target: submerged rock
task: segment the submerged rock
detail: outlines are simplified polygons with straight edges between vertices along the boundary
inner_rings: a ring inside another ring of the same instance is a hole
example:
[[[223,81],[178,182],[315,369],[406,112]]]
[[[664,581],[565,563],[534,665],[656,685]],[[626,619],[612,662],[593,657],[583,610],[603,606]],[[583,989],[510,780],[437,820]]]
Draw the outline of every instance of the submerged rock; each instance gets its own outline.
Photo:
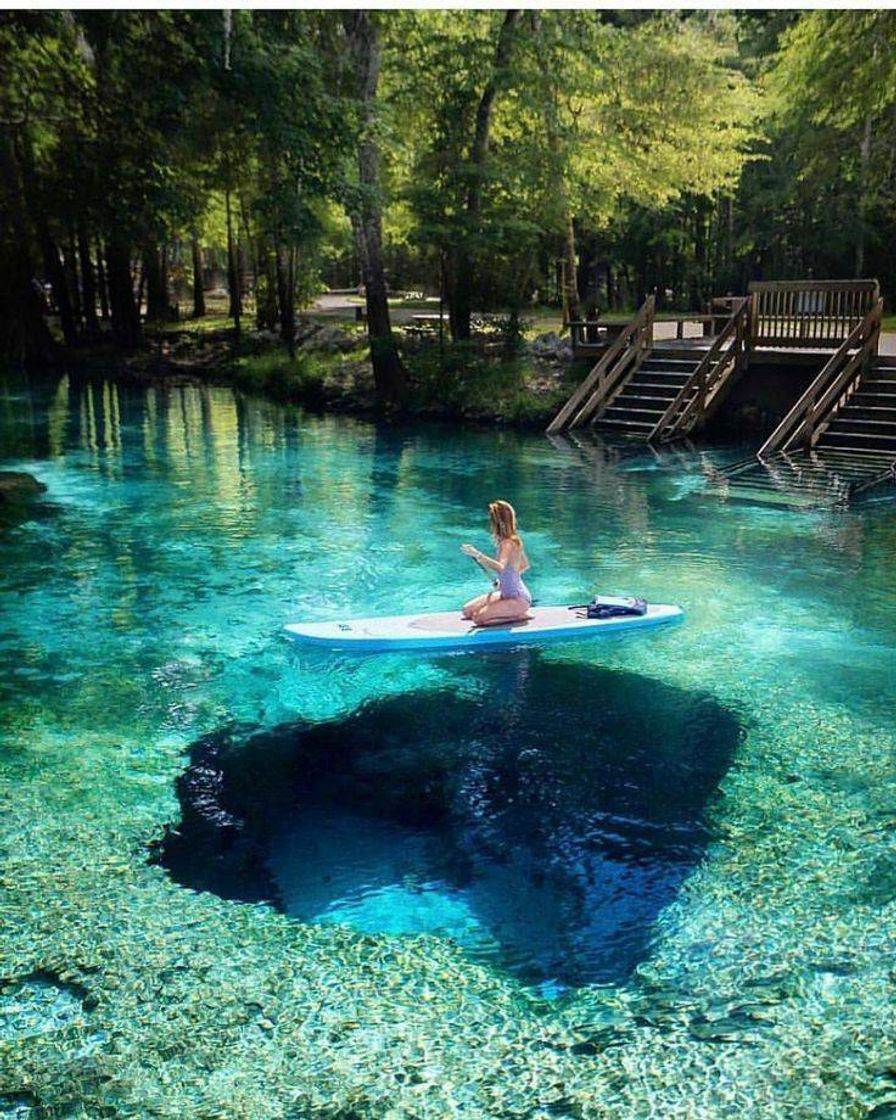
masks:
[[[33,499],[48,489],[45,485],[31,475],[25,472],[16,472],[0,471],[0,505],[12,505],[23,504]]]

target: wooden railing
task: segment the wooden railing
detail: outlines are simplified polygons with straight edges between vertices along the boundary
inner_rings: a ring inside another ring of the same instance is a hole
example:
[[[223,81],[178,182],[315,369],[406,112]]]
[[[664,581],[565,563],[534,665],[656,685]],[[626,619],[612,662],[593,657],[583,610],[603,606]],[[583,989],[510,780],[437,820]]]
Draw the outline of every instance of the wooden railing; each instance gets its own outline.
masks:
[[[748,289],[753,298],[750,325],[751,345],[796,348],[827,348],[841,343],[863,319],[879,297],[879,283],[872,279],[853,280],[752,282]]]
[[[694,372],[665,411],[649,436],[650,441],[664,441],[687,433],[704,420],[708,408],[721,387],[742,365],[745,357],[750,297],[743,297],[731,306],[733,310]]]
[[[764,443],[757,454],[761,459],[779,451],[787,451],[799,445],[812,447],[835,413],[853,393],[866,367],[877,353],[880,335],[883,301],[879,298],[842,343],[807,389]]]
[[[584,320],[571,320],[566,324],[569,328],[571,341],[574,351],[580,348],[607,345],[606,338],[608,324],[595,318]],[[611,327],[616,325],[611,323]]]
[[[590,417],[596,419],[599,410],[605,408],[641,364],[653,345],[653,326],[655,314],[655,301],[653,296],[649,296],[639,310],[636,316],[624,329],[560,410],[546,430],[550,433],[577,426]]]

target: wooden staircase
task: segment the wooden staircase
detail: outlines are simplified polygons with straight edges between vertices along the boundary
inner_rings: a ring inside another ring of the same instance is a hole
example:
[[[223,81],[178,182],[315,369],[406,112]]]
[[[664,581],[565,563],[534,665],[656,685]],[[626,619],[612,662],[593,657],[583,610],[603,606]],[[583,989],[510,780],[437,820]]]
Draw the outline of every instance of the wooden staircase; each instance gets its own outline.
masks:
[[[602,430],[646,442],[665,442],[685,436],[705,421],[742,368],[746,352],[746,333],[749,298],[735,300],[731,313],[708,348],[653,347],[654,302],[651,296],[551,422],[546,432],[551,434],[587,423]]]
[[[687,350],[661,350],[654,348],[642,361],[638,369],[626,382],[622,389],[594,422],[594,426],[600,430],[645,440],[649,439],[669,407],[693,375],[705,355],[705,351]]]
[[[896,457],[888,453],[869,451],[854,452],[820,447],[813,449],[802,448],[791,452],[777,452],[763,460],[752,458],[711,474],[709,491],[727,499],[770,505],[778,505],[804,509],[845,507],[858,495],[874,486],[896,479]]]
[[[728,467],[713,477],[713,488],[729,497],[802,506],[841,506],[871,487],[896,480],[896,359],[877,355],[883,304],[878,298],[768,439],[756,457]]]
[[[816,448],[850,454],[888,452],[896,462],[896,359],[878,358],[862,377],[854,393],[821,432],[816,443]]]

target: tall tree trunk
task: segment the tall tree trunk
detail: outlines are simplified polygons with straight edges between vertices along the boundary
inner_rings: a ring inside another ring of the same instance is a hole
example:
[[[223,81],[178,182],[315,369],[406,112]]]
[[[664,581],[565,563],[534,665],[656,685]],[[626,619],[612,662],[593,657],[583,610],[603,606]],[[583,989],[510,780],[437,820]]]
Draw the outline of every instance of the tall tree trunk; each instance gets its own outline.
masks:
[[[54,300],[59,317],[63,338],[66,346],[76,345],[78,333],[73,311],[69,288],[59,249],[42,220],[41,238],[45,270],[53,291]]]
[[[69,229],[64,259],[64,267],[67,281],[71,295],[72,311],[77,333],[80,337],[83,330],[83,323],[81,289],[75,236],[73,230]]]
[[[257,239],[253,235],[244,198],[242,193],[239,197],[240,226],[242,233],[243,257],[247,259],[252,279],[251,290],[253,294],[256,306],[256,319],[258,306],[260,286],[260,268]],[[250,290],[248,283],[244,282],[242,290],[244,293]]]
[[[29,214],[33,221],[43,259],[46,278],[51,285],[65,344],[72,347],[77,341],[77,328],[72,309],[71,297],[59,248],[51,234],[47,214],[40,200],[39,184],[31,147],[26,138],[21,136],[18,143],[12,139],[10,151],[13,162],[14,173],[13,177],[18,183],[22,208],[25,215],[25,224],[23,228],[27,231]],[[25,199],[30,199],[32,204],[30,209]]]
[[[97,291],[95,274],[90,254],[89,241],[83,223],[78,224],[78,250],[83,290],[83,310],[85,327],[89,335],[96,336],[100,331],[100,326],[97,314]]]
[[[110,313],[106,272],[104,261],[104,253],[102,243],[97,237],[96,246],[97,280],[98,284],[101,314],[101,318],[104,323],[108,323],[110,319]]]
[[[471,175],[466,202],[466,228],[461,244],[453,255],[453,299],[449,314],[455,339],[469,339],[475,274],[475,254],[470,242],[479,236],[483,196],[484,171],[490,144],[491,121],[495,101],[500,90],[507,85],[516,29],[522,17],[522,10],[508,10],[503,21],[496,47],[492,74],[484,89],[477,107],[475,129],[470,154]]]
[[[699,196],[694,202],[694,261],[691,273],[690,294],[691,310],[703,310],[707,295],[706,287],[707,275],[707,221],[710,202]],[[660,282],[662,286],[666,286],[665,278],[661,275]]]
[[[361,189],[361,203],[353,218],[365,290],[368,335],[377,401],[381,403],[400,403],[406,392],[406,379],[392,332],[383,259],[380,190],[379,151],[375,137],[376,101],[380,62],[378,26],[368,10],[344,12],[343,21],[355,61],[358,92],[362,111],[362,130],[358,150],[358,166]]]
[[[129,246],[118,234],[108,237],[106,248],[107,282],[110,305],[113,339],[125,351],[136,349],[142,341],[142,332],[138,305],[135,301],[131,271]]]
[[[204,291],[203,264],[202,251],[198,237],[194,235],[191,240],[193,279],[192,291],[193,295],[193,318],[200,318],[206,315],[206,309]]]
[[[240,334],[241,326],[242,305],[239,278],[239,271],[233,225],[230,190],[228,188],[225,192],[225,205],[227,248],[227,274],[229,298],[229,306],[228,315],[233,319],[235,331],[238,339]]]
[[[143,253],[143,274],[145,278],[146,310],[146,321],[151,322],[162,322],[167,318],[169,306],[164,258],[165,250],[153,245]]]
[[[278,304],[281,337],[286,345],[290,358],[295,358],[295,310],[294,267],[290,248],[281,242],[277,243],[275,254],[275,264]]]
[[[564,232],[563,243],[563,266],[561,270],[563,285],[561,299],[565,324],[581,318],[581,313],[576,260],[576,242],[573,211],[569,201],[565,175],[565,162],[562,155],[558,106],[558,94],[543,29],[541,14],[535,10],[530,12],[530,19],[534,34],[539,66],[544,84],[542,91],[543,107],[548,148],[552,158],[556,189],[559,197]]]
[[[266,238],[256,249],[256,258],[261,260],[261,271],[260,282],[256,289],[256,323],[259,329],[272,331],[276,328],[279,317],[276,259],[276,249],[270,246]]]
[[[38,365],[52,362],[55,356],[53,341],[44,317],[43,299],[39,291],[31,254],[31,223],[25,196],[21,171],[12,134],[0,125],[0,180],[6,207],[7,221],[0,223],[0,257],[4,261],[0,271],[0,358],[28,365]]]
[[[564,262],[563,274],[565,282],[565,290],[563,294],[563,305],[568,321],[580,320],[581,316],[581,308],[578,289],[576,255],[575,229],[572,214],[567,210],[565,215]]]
[[[868,185],[872,139],[872,116],[869,112],[864,121],[860,151],[858,223],[855,252],[855,278],[862,278],[865,267],[865,241],[869,194]],[[875,57],[878,50],[875,43],[874,51]]]

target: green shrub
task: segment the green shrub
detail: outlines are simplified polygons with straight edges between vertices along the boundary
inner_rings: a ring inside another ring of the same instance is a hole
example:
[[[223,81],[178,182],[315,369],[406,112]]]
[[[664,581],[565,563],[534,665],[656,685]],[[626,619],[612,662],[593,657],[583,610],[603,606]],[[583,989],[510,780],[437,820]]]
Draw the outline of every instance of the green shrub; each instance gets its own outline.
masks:
[[[237,385],[246,391],[264,394],[279,400],[314,397],[320,395],[327,370],[326,362],[317,354],[299,354],[293,359],[283,352],[277,351],[242,357],[237,364],[235,380]]]

